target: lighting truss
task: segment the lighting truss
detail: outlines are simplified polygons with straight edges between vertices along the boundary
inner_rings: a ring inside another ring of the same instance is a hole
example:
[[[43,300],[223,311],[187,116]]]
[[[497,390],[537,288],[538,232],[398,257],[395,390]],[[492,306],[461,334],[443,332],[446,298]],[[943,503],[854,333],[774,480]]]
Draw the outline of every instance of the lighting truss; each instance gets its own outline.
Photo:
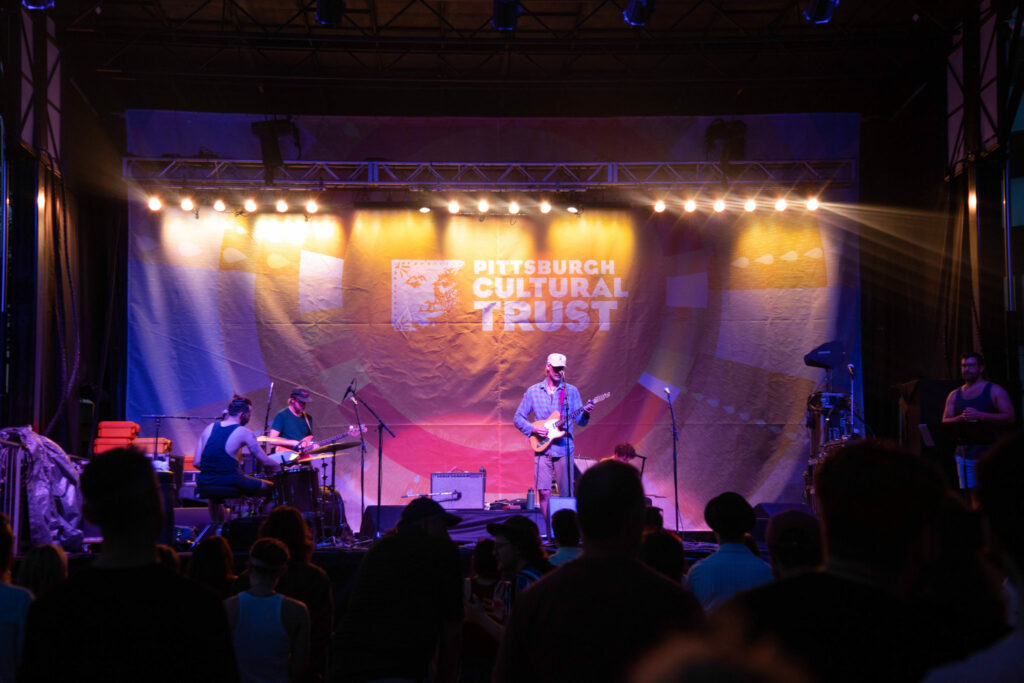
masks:
[[[123,160],[123,176],[126,181],[144,186],[196,191],[272,189],[289,190],[359,190],[500,191],[504,190],[579,191],[616,188],[623,189],[676,189],[726,185],[730,187],[816,185],[834,188],[851,187],[856,183],[856,162],[852,159],[751,161],[720,162],[706,161],[596,162],[562,163],[506,162],[499,163],[370,161],[286,161],[275,170],[272,184],[268,184],[264,165],[261,160],[232,160],[201,158],[148,158],[130,157]]]

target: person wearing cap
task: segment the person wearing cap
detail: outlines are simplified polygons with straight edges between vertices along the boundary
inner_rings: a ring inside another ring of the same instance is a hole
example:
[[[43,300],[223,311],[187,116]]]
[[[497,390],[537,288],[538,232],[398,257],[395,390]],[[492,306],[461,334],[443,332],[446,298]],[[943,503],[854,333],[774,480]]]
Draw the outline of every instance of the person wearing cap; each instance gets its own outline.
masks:
[[[547,430],[544,426],[537,427],[530,419],[531,413],[538,422],[547,420],[556,412],[566,416],[582,408],[574,421],[581,426],[588,424],[593,403],[583,404],[578,388],[565,382],[566,356],[560,353],[550,353],[546,359],[544,380],[527,388],[514,416],[514,426],[527,436],[547,437]],[[535,485],[542,514],[548,527],[548,505],[553,477],[557,482],[559,495],[571,495],[569,461],[572,450],[573,432],[573,421],[567,421],[565,435],[553,440],[545,450],[535,456]]]
[[[306,411],[306,407],[310,400],[310,393],[306,388],[296,387],[291,391],[287,406],[274,415],[268,436],[288,439],[296,441],[300,447],[308,445],[312,441],[313,429],[313,417]],[[278,450],[287,450],[281,446]]]
[[[705,520],[716,536],[719,546],[716,552],[694,564],[687,573],[687,584],[705,610],[711,610],[723,601],[740,591],[770,582],[773,578],[771,566],[753,554],[744,543],[744,535],[754,527],[756,519],[753,509],[743,496],[734,492],[725,492],[707,502],[704,513]]]
[[[553,568],[544,551],[537,525],[526,516],[514,515],[499,523],[488,523],[486,529],[495,539],[494,552],[498,567],[505,578],[495,592],[495,600],[491,603],[471,601],[467,606],[467,619],[480,625],[497,640],[501,638],[502,628],[511,607],[520,593]]]
[[[369,681],[382,679],[427,680],[431,662],[437,652],[437,668],[432,680],[451,681],[456,679],[461,646],[463,611],[463,582],[458,550],[448,535],[448,529],[460,522],[460,518],[444,510],[437,502],[425,497],[415,499],[406,506],[395,529],[376,542],[365,555],[354,579],[348,605],[332,643],[330,680]]]

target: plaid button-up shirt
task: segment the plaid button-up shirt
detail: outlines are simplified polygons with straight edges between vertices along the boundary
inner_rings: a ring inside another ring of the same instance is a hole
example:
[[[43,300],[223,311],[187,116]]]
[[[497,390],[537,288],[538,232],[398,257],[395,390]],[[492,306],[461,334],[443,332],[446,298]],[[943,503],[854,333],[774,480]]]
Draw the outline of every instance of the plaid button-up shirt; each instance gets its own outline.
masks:
[[[522,433],[528,436],[532,434],[532,422],[530,418],[531,412],[535,421],[546,420],[556,411],[561,412],[560,400],[561,392],[557,391],[553,394],[548,394],[544,380],[527,389],[514,417],[514,424]],[[573,425],[571,420],[567,425],[568,436],[554,440],[544,454],[554,457],[565,456],[568,452],[568,441],[572,436]],[[582,400],[578,389],[574,385],[566,384],[567,412],[571,414],[582,406]],[[589,420],[590,414],[584,411],[574,420],[578,425],[585,425]]]

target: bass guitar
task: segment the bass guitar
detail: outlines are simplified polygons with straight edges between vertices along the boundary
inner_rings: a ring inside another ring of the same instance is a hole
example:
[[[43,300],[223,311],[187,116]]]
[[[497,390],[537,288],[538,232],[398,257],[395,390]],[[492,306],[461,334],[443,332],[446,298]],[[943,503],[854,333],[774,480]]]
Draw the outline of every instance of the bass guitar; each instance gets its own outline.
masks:
[[[536,428],[547,428],[547,434],[544,438],[534,434],[529,437],[530,446],[535,454],[541,454],[549,448],[553,440],[560,438],[566,434],[566,426],[570,420],[575,420],[585,409],[589,405],[595,405],[611,396],[609,391],[592,398],[582,406],[571,413],[567,417],[562,418],[559,411],[554,411],[546,420],[536,421],[531,424]]]

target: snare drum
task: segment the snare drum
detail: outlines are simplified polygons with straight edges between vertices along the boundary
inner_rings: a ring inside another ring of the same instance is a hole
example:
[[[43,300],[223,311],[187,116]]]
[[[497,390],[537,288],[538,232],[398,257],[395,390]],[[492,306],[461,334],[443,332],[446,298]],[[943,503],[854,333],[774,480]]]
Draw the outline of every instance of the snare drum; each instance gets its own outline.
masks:
[[[274,499],[275,505],[288,505],[294,507],[303,512],[315,512],[317,506],[318,488],[316,472],[310,468],[302,468],[282,472],[275,476],[275,484]]]

